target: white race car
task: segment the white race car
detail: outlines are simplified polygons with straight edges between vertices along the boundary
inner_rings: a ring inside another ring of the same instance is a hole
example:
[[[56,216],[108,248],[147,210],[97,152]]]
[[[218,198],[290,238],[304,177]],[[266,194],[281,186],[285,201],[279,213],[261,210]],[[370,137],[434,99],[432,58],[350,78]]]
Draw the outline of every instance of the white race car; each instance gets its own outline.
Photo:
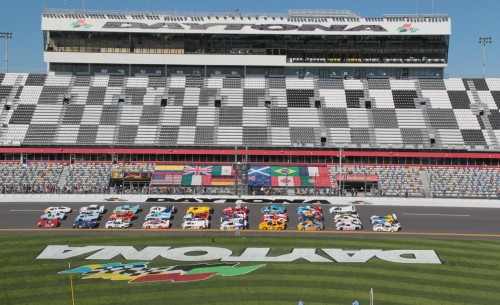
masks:
[[[396,232],[400,230],[401,230],[401,225],[400,223],[396,223],[387,222],[380,224],[376,224],[373,226],[373,230],[377,232]]]
[[[131,222],[127,220],[124,220],[121,218],[114,219],[116,220],[106,222],[105,227],[106,228],[120,228],[124,229],[129,227],[131,226]]]
[[[233,219],[231,220],[225,221],[222,223],[221,224],[220,229],[223,230],[233,230],[237,229],[241,230],[247,228],[248,224],[246,220],[240,219]]]
[[[336,222],[348,222],[357,223],[361,223],[358,215],[356,214],[352,214],[354,215],[335,215],[334,220]],[[354,216],[355,215],[357,216]]]
[[[184,221],[182,224],[182,229],[204,229],[208,228],[209,222],[208,220],[187,220],[189,221]]]
[[[332,214],[350,214],[357,213],[357,212],[354,206],[350,205],[352,206],[333,207],[329,209],[329,212]]]
[[[54,212],[56,213],[46,213],[40,216],[40,219],[44,220],[60,220],[64,219],[66,215],[64,213],[58,212]]]
[[[153,220],[144,222],[143,227],[143,228],[148,229],[166,229],[170,228],[170,221],[168,220],[164,220],[157,219]]]
[[[104,213],[105,209],[105,207],[104,206],[94,205],[90,205],[88,206],[83,207],[80,209],[80,213],[97,213],[101,214]]]
[[[336,224],[336,229],[339,230],[362,230],[362,225],[360,224],[356,224],[348,222],[341,222]]]
[[[44,213],[69,213],[71,212],[71,208],[63,206],[58,206],[60,207],[49,207],[44,210]]]

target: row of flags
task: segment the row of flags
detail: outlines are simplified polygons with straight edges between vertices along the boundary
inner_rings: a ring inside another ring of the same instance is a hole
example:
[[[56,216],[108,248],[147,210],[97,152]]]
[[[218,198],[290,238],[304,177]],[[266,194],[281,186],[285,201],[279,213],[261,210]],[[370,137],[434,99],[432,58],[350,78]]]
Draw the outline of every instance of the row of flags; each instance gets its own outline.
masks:
[[[305,187],[330,187],[331,185],[329,172],[327,167],[305,167],[291,166],[287,167],[279,166],[252,166],[248,172],[248,185],[253,186],[272,186]],[[193,186],[234,186],[234,170],[232,166],[214,166],[168,165],[156,165],[151,185],[170,185]]]

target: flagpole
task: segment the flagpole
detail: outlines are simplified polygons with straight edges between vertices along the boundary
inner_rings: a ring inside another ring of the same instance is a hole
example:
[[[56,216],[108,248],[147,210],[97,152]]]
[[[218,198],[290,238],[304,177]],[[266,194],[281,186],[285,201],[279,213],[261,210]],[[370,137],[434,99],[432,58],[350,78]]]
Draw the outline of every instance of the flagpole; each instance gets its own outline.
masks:
[[[75,305],[74,296],[74,291],[72,281],[72,275],[70,263],[69,261],[68,263],[70,278],[70,285],[71,291],[72,305]]]
[[[371,288],[370,293],[370,305],[374,305],[374,295],[373,288]]]

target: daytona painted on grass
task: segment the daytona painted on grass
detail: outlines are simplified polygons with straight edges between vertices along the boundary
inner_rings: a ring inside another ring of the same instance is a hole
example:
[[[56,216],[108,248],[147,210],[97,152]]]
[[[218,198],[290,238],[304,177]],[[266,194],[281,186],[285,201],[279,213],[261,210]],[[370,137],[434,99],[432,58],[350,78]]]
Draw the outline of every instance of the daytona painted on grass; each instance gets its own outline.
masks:
[[[500,299],[500,242],[494,241],[361,238],[317,236],[287,237],[248,237],[172,236],[166,234],[153,236],[70,236],[64,235],[40,236],[6,235],[0,236],[0,304],[71,304],[70,275],[57,273],[68,269],[69,261],[73,269],[84,266],[117,263],[130,264],[138,261],[128,261],[120,256],[108,261],[84,259],[90,255],[83,255],[64,260],[40,260],[35,258],[49,245],[67,245],[78,247],[91,245],[122,246],[133,246],[139,250],[145,247],[218,247],[232,250],[234,256],[240,255],[247,248],[272,248],[268,256],[277,256],[289,253],[295,248],[317,248],[317,254],[328,258],[321,248],[340,248],[346,250],[375,249],[390,250],[406,249],[423,250],[435,250],[443,264],[405,264],[391,263],[374,257],[365,263],[312,263],[302,259],[291,262],[270,262],[249,272],[238,272],[238,276],[213,276],[205,280],[183,282],[161,281],[146,282],[139,284],[100,278],[88,278],[78,274],[72,275],[76,304],[211,304],[296,304],[301,298],[307,304],[351,304],[355,298],[359,298],[362,304],[368,304],[370,287],[375,291],[375,304],[496,304]],[[192,266],[198,263],[220,265],[221,261],[182,262],[159,258],[147,262],[148,273],[155,268],[174,268],[183,272],[202,266]],[[255,262],[241,262],[237,268],[255,266]],[[210,267],[196,272],[213,273],[218,271]]]

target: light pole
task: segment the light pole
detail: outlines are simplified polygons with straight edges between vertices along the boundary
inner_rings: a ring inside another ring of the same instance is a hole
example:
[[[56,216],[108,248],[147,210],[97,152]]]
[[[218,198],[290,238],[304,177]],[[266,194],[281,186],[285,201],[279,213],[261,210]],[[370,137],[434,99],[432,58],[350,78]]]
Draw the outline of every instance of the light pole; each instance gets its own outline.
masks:
[[[11,39],[12,39],[12,33],[10,32],[0,32],[0,38],[4,38],[6,41],[6,50],[5,54],[6,68],[6,73],[10,72],[9,71],[8,64],[8,40]]]
[[[483,78],[485,78],[486,60],[486,45],[492,43],[492,38],[490,37],[480,37],[479,39],[479,43],[483,45]]]

